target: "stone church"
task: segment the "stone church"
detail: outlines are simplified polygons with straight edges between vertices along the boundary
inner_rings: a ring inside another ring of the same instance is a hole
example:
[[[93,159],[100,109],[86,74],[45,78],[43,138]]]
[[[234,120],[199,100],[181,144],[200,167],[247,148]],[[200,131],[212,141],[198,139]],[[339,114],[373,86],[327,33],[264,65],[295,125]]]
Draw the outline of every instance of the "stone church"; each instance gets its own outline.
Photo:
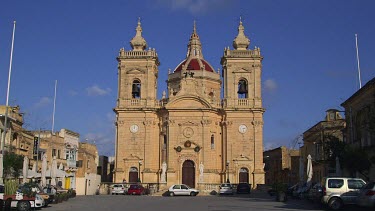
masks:
[[[208,61],[204,60],[202,44],[198,35],[195,23],[188,42],[186,58],[178,64],[174,70],[168,72],[167,86],[169,91],[163,92],[161,100],[157,98],[159,63],[158,55],[155,49],[147,48],[147,42],[142,36],[142,28],[139,20],[134,38],[130,42],[132,50],[121,49],[117,58],[118,64],[118,97],[116,106],[113,110],[116,114],[116,136],[114,182],[130,182],[157,183],[165,187],[181,183],[201,189],[227,181],[234,183],[247,182],[254,188],[259,184],[264,184],[263,155],[263,114],[265,110],[262,106],[261,85],[262,57],[259,48],[249,49],[250,41],[244,33],[244,27],[241,20],[238,27],[238,34],[233,43],[233,49],[225,48],[221,60],[222,70],[215,71]]]

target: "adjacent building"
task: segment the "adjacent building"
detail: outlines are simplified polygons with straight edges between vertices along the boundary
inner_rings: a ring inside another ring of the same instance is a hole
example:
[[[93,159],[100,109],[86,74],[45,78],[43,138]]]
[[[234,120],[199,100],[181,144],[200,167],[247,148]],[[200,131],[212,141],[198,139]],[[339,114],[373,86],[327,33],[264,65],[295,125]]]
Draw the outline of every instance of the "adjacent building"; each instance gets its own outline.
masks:
[[[351,96],[345,101],[340,105],[345,108],[347,129],[345,131],[345,142],[351,146],[361,148],[367,151],[370,157],[375,157],[375,93],[375,77],[369,81],[360,89]],[[375,163],[372,163],[372,166],[369,172],[369,179],[374,182],[375,178]],[[359,173],[358,176],[362,176]]]
[[[11,151],[17,154],[28,156],[30,160],[32,158],[33,140],[32,134],[28,132],[23,129],[24,120],[23,119],[23,115],[20,111],[20,106],[8,106],[8,110],[5,105],[0,105],[0,137],[1,141],[5,136],[4,143],[4,151]],[[5,115],[7,111],[7,117],[6,132],[4,131],[5,121]]]
[[[263,155],[264,159],[265,181],[265,185],[271,185],[275,183],[282,183],[290,185],[297,184],[299,181],[299,166],[300,154],[299,150],[289,149],[286,146],[282,146],[271,150],[264,151]]]
[[[330,166],[330,162],[327,162],[328,158],[325,147],[327,141],[335,140],[342,141],[344,140],[344,136],[343,132],[346,128],[346,124],[345,120],[341,115],[339,110],[335,109],[328,109],[326,113],[324,120],[319,122],[307,130],[303,134],[303,142],[304,144],[301,148],[301,156],[303,164],[304,170],[303,172],[306,172],[307,160],[308,155],[311,155],[312,159],[313,171],[313,175],[312,182],[320,182],[323,177],[328,176],[341,176],[339,170],[334,166]],[[304,178],[306,182],[306,174]]]
[[[77,195],[94,195],[99,188],[101,180],[101,176],[97,174],[97,168],[99,164],[99,160],[98,151],[96,145],[88,143],[79,143],[78,160],[78,169],[76,173],[76,191]]]
[[[243,22],[239,23],[237,36],[233,42],[233,49],[225,47],[221,60],[222,70],[215,70],[211,64],[204,58],[203,46],[200,40],[195,23],[188,42],[186,58],[179,63],[174,70],[168,70],[167,90],[163,92],[161,100],[157,98],[159,67],[159,58],[155,49],[147,48],[147,42],[142,36],[142,28],[139,20],[136,30],[136,35],[131,41],[131,50],[121,49],[117,58],[118,64],[118,97],[116,106],[114,110],[116,114],[116,136],[114,182],[120,182],[124,179],[130,182],[158,183],[168,185],[179,183],[184,183],[190,186],[205,189],[211,185],[216,184],[229,180],[233,183],[248,182],[255,188],[259,184],[264,184],[263,157],[263,114],[265,110],[262,105],[261,87],[262,57],[259,48],[249,49],[250,40],[245,36]]]

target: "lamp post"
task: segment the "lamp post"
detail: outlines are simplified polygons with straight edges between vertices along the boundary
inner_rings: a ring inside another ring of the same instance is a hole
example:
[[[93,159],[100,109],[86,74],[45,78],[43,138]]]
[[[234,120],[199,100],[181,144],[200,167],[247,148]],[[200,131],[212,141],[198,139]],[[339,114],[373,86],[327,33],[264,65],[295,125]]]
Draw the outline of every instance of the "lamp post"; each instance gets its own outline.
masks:
[[[141,183],[141,179],[139,178],[141,178],[140,173],[141,175],[141,171],[142,161],[140,160],[138,161],[139,165],[138,176],[138,182]]]
[[[225,181],[228,183],[230,183],[229,176],[229,163],[231,162],[227,161],[226,164],[227,180]]]

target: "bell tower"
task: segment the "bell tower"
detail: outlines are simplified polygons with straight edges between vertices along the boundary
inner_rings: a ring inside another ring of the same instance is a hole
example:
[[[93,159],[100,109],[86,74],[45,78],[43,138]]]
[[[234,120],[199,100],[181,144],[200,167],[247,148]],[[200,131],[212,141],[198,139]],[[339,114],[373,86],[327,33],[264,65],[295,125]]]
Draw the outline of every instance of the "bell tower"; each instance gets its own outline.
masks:
[[[122,47],[117,58],[118,64],[118,95],[116,108],[113,110],[116,114],[116,136],[114,182],[120,182],[125,178],[130,182],[144,181],[142,179],[155,177],[159,167],[157,163],[151,162],[158,159],[157,143],[152,141],[152,137],[158,137],[157,110],[160,106],[157,100],[157,84],[159,60],[155,49],[147,48],[147,42],[142,36],[142,29],[140,20],[138,20],[138,24],[136,28],[136,35],[131,39],[130,44],[132,49],[128,51]]]
[[[223,165],[227,164],[228,168],[228,174],[240,175],[240,179],[247,171],[249,179],[248,181],[253,184],[260,184],[264,183],[263,159],[263,114],[265,110],[262,106],[261,89],[261,85],[262,57],[260,52],[260,48],[248,49],[251,40],[245,35],[242,20],[240,19],[238,30],[238,34],[233,42],[233,51],[228,47],[224,48],[224,54],[221,60],[223,74],[223,87],[224,91],[223,106],[225,113],[223,124],[223,151],[226,152],[223,158]],[[236,162],[242,164],[242,166],[236,166]]]

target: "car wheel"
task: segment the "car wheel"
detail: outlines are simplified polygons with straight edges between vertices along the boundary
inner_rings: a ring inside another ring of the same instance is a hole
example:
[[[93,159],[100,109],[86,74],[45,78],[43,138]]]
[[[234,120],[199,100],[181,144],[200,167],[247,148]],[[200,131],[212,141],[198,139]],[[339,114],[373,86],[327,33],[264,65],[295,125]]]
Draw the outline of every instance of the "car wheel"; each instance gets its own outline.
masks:
[[[170,192],[169,195],[169,196],[173,197],[175,195],[174,192]]]
[[[191,196],[196,196],[196,193],[195,192],[191,192],[190,195]]]
[[[26,211],[30,210],[31,205],[30,205],[29,201],[19,201],[17,204],[17,210],[20,211]]]
[[[331,208],[333,210],[338,210],[342,208],[343,203],[342,203],[341,199],[340,199],[336,197],[332,198],[331,198],[328,203],[329,208]]]

